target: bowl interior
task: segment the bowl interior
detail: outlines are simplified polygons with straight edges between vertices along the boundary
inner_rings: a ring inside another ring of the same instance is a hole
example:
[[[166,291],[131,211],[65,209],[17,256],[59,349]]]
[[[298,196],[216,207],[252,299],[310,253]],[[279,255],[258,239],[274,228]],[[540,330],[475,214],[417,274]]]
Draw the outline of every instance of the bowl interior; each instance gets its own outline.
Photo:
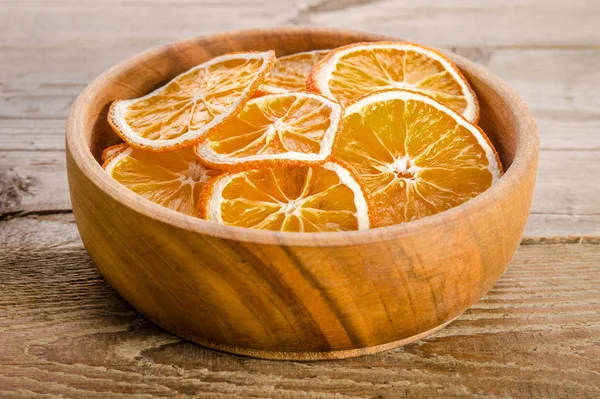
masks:
[[[134,98],[143,95],[164,84],[177,75],[196,65],[222,54],[235,51],[256,51],[275,50],[278,56],[316,49],[328,49],[359,41],[391,40],[389,37],[365,33],[316,30],[279,29],[277,30],[262,30],[210,36],[176,43],[148,51],[121,64],[106,72],[106,86],[110,85],[101,101],[96,101],[90,106],[94,107],[89,114],[94,115],[93,128],[82,132],[92,156],[99,161],[103,150],[108,146],[122,142],[107,123],[107,113],[111,102],[116,99]],[[509,168],[515,157],[518,141],[517,130],[502,129],[507,114],[506,110],[498,106],[492,83],[487,81],[472,68],[473,64],[460,57],[450,54],[450,58],[457,64],[470,82],[478,96],[481,107],[481,118],[479,123],[497,149],[505,169]]]

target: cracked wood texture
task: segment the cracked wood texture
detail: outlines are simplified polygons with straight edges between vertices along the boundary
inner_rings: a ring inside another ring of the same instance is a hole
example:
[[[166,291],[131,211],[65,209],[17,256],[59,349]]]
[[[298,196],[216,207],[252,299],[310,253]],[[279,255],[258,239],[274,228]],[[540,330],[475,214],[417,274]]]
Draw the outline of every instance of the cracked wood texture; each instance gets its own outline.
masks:
[[[600,167],[600,31],[597,26],[600,4],[585,0],[454,1],[362,0],[234,0],[216,1],[176,0],[81,1],[0,0],[0,291],[0,397],[191,397],[365,398],[430,397],[600,397],[600,387]],[[280,25],[308,25],[362,30],[388,34],[452,50],[479,63],[500,76],[528,102],[540,126],[540,167],[532,212],[520,250],[502,279],[487,296],[446,328],[421,341],[390,352],[351,360],[305,363],[254,360],[208,350],[175,337],[141,318],[101,279],[82,246],[70,212],[64,156],[64,123],[70,104],[90,80],[110,66],[142,50],[174,40],[225,30]]]

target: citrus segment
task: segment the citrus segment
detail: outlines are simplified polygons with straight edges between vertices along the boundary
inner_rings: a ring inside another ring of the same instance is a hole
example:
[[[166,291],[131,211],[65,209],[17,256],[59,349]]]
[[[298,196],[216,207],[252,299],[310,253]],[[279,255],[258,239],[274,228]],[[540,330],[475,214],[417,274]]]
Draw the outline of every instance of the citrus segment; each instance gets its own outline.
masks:
[[[313,66],[325,56],[331,50],[315,50],[305,52],[297,53],[282,57],[277,58],[275,66],[261,85],[257,91],[257,95],[274,94],[306,90],[306,83],[309,73]]]
[[[321,166],[287,167],[259,169],[224,175],[216,179],[207,191],[208,198],[202,202],[201,213],[206,219],[228,225],[256,229],[299,232],[316,232],[357,230],[368,229],[370,224],[368,207],[361,188],[348,171],[337,163],[329,162]]]
[[[382,89],[409,89],[427,94],[461,114],[469,121],[477,123],[479,115],[479,107],[475,94],[464,77],[455,65],[439,52],[423,46],[407,43],[376,42],[352,44],[333,50],[312,69],[307,84],[309,90],[346,103],[359,96]]]
[[[306,93],[289,93],[263,96],[249,101],[239,115],[231,119],[205,141],[197,146],[196,152],[203,162],[219,169],[246,169],[278,163],[293,164],[311,162],[324,162],[331,153],[334,140],[340,124],[342,109],[340,105],[323,97]]]
[[[216,177],[219,172],[207,168],[198,162],[192,148],[187,148],[171,152],[157,154],[129,147],[110,159],[103,166],[113,179],[137,194],[153,202],[179,212],[190,215],[195,215],[201,190],[211,178]]]
[[[502,175],[502,167],[495,151],[483,131],[447,107],[427,96],[414,92],[402,90],[385,90],[368,95],[348,105],[333,156],[343,162],[355,175],[360,183],[370,195],[371,203],[380,226],[402,223],[438,213],[461,204],[489,188]]]
[[[110,108],[108,119],[114,130],[128,143],[134,147],[156,152],[169,151],[191,145],[199,141],[241,109],[273,66],[275,61],[274,51],[259,52],[233,53],[214,58],[179,75],[168,83],[145,96],[133,99],[114,101]]]

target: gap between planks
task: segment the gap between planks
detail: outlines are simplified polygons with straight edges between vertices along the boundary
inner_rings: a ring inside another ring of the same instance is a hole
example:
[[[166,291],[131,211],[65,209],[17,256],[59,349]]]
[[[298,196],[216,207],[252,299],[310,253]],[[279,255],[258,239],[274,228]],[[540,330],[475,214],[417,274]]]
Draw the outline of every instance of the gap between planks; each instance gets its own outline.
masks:
[[[278,0],[242,1],[238,0],[208,1],[153,1],[149,3],[138,1],[82,2],[73,0],[54,2],[51,10],[42,6],[43,2],[20,1],[16,2],[0,2],[0,15],[4,15],[4,33],[0,39],[0,45],[11,45],[28,39],[32,46],[63,46],[83,41],[90,43],[102,40],[118,42],[160,37],[169,40],[211,31],[234,29],[242,27],[279,26],[287,24],[321,26],[378,32],[438,45],[454,45],[579,46],[599,46],[600,40],[595,18],[599,8],[595,2],[586,0],[527,0],[515,1],[489,0],[484,2],[475,0],[463,1],[431,0],[420,2],[405,0]],[[45,33],[54,30],[51,36]]]
[[[542,245],[565,244],[577,244],[600,245],[600,230],[591,230],[578,232],[576,228],[572,230],[564,230],[562,234],[548,234],[543,225],[547,223],[546,217],[558,217],[558,223],[556,221],[552,224],[565,224],[560,218],[569,217],[569,215],[536,214],[532,213],[529,218],[529,222],[521,239],[520,245]],[[0,215],[0,225],[5,224],[18,222],[20,220],[41,222],[42,223],[46,221],[59,222],[65,224],[75,224],[72,209],[57,209],[55,210],[25,211],[10,212]],[[600,215],[587,215],[596,217],[600,223]],[[536,220],[539,216],[541,220]],[[27,228],[31,227],[29,224]]]

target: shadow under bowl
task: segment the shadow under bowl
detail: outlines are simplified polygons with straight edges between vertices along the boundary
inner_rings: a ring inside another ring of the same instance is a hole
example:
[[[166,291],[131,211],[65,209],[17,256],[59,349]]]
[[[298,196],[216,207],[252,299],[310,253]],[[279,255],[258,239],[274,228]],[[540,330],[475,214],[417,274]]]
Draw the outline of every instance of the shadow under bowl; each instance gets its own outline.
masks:
[[[261,358],[307,360],[345,358],[386,350],[420,338],[452,321],[492,288],[509,263],[518,246],[529,214],[537,168],[538,144],[537,128],[531,113],[521,99],[497,77],[459,55],[447,54],[461,69],[478,95],[481,106],[480,124],[498,150],[506,172],[496,185],[469,202],[440,214],[404,224],[362,231],[330,233],[288,233],[252,230],[220,225],[171,211],[134,194],[111,179],[97,162],[104,147],[120,141],[107,122],[107,111],[112,100],[142,96],[182,72],[213,57],[227,52],[275,49],[278,56],[313,49],[332,48],[354,42],[387,40],[391,38],[367,33],[307,28],[276,28],[225,33],[178,42],[149,50],[113,67],[94,80],[77,99],[68,118],[66,132],[68,177],[73,210],[85,248],[103,276],[123,297],[150,320],[176,334],[210,348]]]

